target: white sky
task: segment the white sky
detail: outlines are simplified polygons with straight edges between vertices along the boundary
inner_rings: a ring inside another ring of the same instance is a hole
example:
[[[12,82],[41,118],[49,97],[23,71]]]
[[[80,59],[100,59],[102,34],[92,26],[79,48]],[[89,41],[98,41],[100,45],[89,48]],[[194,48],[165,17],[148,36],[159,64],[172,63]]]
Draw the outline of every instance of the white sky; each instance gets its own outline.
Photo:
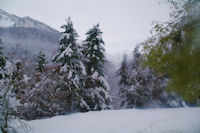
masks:
[[[132,51],[135,45],[140,42],[147,38],[151,34],[149,33],[152,21],[156,20],[161,21],[166,21],[169,17],[169,6],[163,1],[167,0],[0,0],[0,8],[8,12],[16,15],[20,17],[29,16],[50,26],[60,31],[60,26],[65,23],[65,19],[70,16],[79,35],[81,40],[85,38],[84,33],[95,24],[100,23],[100,27],[104,33],[103,36],[106,46],[106,51],[111,54],[121,53],[125,51]],[[158,3],[162,1],[160,5]]]

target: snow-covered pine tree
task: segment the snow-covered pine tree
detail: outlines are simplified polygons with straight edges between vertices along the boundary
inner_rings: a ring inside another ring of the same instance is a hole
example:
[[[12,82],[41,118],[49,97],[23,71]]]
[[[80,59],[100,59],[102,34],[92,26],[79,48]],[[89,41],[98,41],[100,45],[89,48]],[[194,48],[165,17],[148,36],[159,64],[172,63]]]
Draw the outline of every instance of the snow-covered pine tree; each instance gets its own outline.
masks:
[[[1,71],[0,75],[0,79],[2,79],[4,74],[4,71],[3,71],[5,67],[6,63],[6,59],[3,53],[3,48],[4,47],[0,46],[0,71],[1,69],[0,73]],[[2,45],[1,38],[0,40],[0,45]]]
[[[139,107],[145,107],[146,105],[147,100],[149,96],[149,90],[145,87],[146,83],[145,78],[147,77],[143,77],[143,69],[140,62],[140,57],[141,55],[138,50],[139,48],[138,46],[134,49],[133,54],[133,58],[131,63],[129,63],[128,74],[128,79],[126,84],[126,88],[123,90],[121,95],[123,100],[122,101],[122,105],[123,105],[128,108]]]
[[[82,97],[82,92],[84,88],[85,83],[84,82],[84,75],[86,74],[84,65],[82,62],[82,57],[81,48],[77,41],[78,34],[77,33],[73,27],[73,24],[69,17],[67,20],[67,24],[66,24],[60,27],[64,29],[64,30],[65,31],[60,34],[62,35],[60,41],[60,47],[57,54],[53,57],[53,61],[54,61],[61,64],[61,68],[60,72],[63,73],[64,87],[66,89],[67,93],[68,108],[70,111],[79,110],[82,108],[87,108],[87,106],[85,102]]]
[[[25,94],[23,92],[26,88],[26,83],[28,82],[23,79],[27,77],[25,73],[24,66],[24,65],[21,60],[17,60],[16,59],[15,64],[13,71],[12,80],[14,88],[14,90],[18,97],[24,97],[21,95]]]
[[[129,76],[128,78],[129,74],[128,68],[129,69],[128,67],[127,56],[125,53],[123,56],[123,59],[120,67],[118,71],[117,70],[117,74],[120,78],[119,83],[120,87],[119,94],[122,99],[123,99],[121,103],[121,106],[123,106],[126,101],[124,100],[126,97],[126,93],[127,89],[129,86]]]
[[[41,51],[40,51],[38,56],[37,57],[37,63],[36,70],[39,72],[43,72],[45,70],[46,66],[45,66],[47,63],[45,56],[45,54]]]
[[[134,53],[134,58],[132,63],[132,67],[133,67],[130,73],[131,74],[130,79],[131,87],[130,91],[134,90],[135,99],[134,107],[142,108],[157,107],[178,107],[183,106],[183,102],[181,98],[175,94],[169,93],[171,92],[166,92],[165,90],[167,83],[168,79],[164,76],[159,76],[154,73],[153,70],[150,69],[146,67],[146,68],[142,66],[143,62],[143,59],[139,51],[139,46],[136,46],[136,47],[133,53]]]
[[[84,47],[83,52],[85,59],[86,57],[86,61],[85,63],[87,75],[86,84],[86,88],[84,92],[84,98],[86,102],[89,106],[90,107],[82,111],[93,110],[98,110],[107,109],[111,108],[110,103],[111,100],[109,92],[110,88],[109,84],[107,82],[104,77],[104,64],[106,60],[104,54],[105,50],[103,44],[104,46],[104,42],[102,39],[102,33],[100,29],[99,28],[99,24],[96,25],[86,33],[87,36],[85,42],[84,40],[83,49]]]
[[[124,88],[124,86],[122,83],[121,87],[123,87],[123,91],[120,91],[123,100],[122,101],[122,105],[127,108],[134,108],[132,107],[138,108],[159,107],[173,107],[182,106],[182,102],[180,98],[176,96],[166,92],[164,89],[166,86],[166,78],[161,76],[161,77],[158,76],[153,73],[153,71],[148,68],[146,68],[142,67],[142,60],[141,55],[139,51],[139,47],[138,46],[134,49],[133,53],[133,57],[132,61],[128,64],[128,69],[127,84]]]

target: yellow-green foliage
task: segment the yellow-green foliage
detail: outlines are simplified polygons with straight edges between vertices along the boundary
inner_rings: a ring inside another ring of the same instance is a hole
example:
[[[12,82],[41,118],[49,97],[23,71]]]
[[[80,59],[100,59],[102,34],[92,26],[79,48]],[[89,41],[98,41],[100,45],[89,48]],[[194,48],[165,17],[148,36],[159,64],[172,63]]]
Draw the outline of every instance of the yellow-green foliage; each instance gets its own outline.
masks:
[[[143,57],[145,60],[144,65],[149,67],[159,74],[163,75],[167,75],[171,79],[168,85],[168,89],[178,93],[183,96],[182,97],[190,102],[196,101],[200,96],[200,13],[199,15],[200,4],[199,0],[189,0],[184,3],[179,7],[176,2],[176,10],[172,13],[177,15],[174,15],[172,20],[168,22],[160,24],[155,24],[152,30],[154,32],[153,36],[141,44],[143,47],[143,53],[144,51]]]

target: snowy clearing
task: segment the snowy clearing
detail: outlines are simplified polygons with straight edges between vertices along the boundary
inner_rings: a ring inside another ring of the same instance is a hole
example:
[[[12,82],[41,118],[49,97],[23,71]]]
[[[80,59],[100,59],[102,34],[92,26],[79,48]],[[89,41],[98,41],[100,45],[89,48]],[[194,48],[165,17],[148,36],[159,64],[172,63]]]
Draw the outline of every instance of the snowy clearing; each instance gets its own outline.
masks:
[[[69,115],[63,116],[59,116],[46,119],[39,120],[35,120],[28,122],[31,128],[30,132],[33,133],[200,133],[200,108],[178,108],[174,109],[170,108],[171,109],[147,109],[143,110],[135,109],[113,110],[99,111],[84,113],[77,113]]]

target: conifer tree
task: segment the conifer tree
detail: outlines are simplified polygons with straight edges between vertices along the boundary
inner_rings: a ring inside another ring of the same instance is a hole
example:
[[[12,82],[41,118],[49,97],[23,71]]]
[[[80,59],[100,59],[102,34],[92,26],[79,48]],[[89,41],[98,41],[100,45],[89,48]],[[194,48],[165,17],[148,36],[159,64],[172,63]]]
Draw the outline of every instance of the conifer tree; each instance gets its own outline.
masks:
[[[117,72],[118,75],[121,76],[119,83],[121,85],[126,84],[127,86],[128,82],[128,67],[127,56],[124,54],[121,66]]]
[[[43,72],[45,70],[46,66],[45,66],[47,63],[45,56],[45,54],[41,51],[40,51],[38,56],[37,59],[37,63],[36,70],[39,72]]]
[[[17,92],[23,89],[25,89],[25,87],[21,87],[25,85],[27,81],[26,81],[23,79],[27,77],[26,74],[24,67],[24,64],[21,62],[23,61],[17,60],[15,64],[15,66],[13,70],[13,72],[12,81],[14,85],[14,91],[15,89],[16,93],[19,93]]]
[[[3,70],[6,64],[6,59],[3,54],[3,48],[4,47],[0,46],[0,66],[1,70]],[[1,38],[0,40],[0,45],[2,45]],[[2,77],[3,79],[2,75],[3,76],[2,74],[0,80]]]
[[[156,75],[148,68],[144,68],[142,65],[143,61],[141,57],[141,55],[139,51],[139,47],[138,46],[134,49],[133,53],[133,57],[132,61],[128,64],[128,75],[126,75],[126,80],[122,82],[126,84],[121,84],[121,80],[120,81],[120,85],[122,89],[121,88],[120,94],[122,98],[122,102],[121,106],[123,106],[129,108],[134,108],[132,107],[138,108],[159,107],[177,107],[182,106],[182,100],[178,97],[167,92],[163,90],[166,86],[166,78],[164,77],[160,77]],[[122,74],[121,76],[120,74],[122,80],[123,79],[124,79]]]
[[[60,63],[61,67],[61,68],[60,72],[63,73],[63,79],[65,82],[63,83],[67,92],[67,100],[69,103],[68,107],[71,111],[74,110],[79,110],[85,106],[87,106],[81,96],[83,94],[81,94],[84,87],[84,80],[83,78],[85,74],[85,68],[83,63],[82,62],[82,54],[80,49],[80,45],[77,43],[77,39],[78,35],[74,28],[73,29],[73,24],[69,17],[67,20],[67,24],[66,24],[60,27],[65,30],[61,34],[62,36],[60,40],[60,47],[57,54],[53,57],[53,61]]]
[[[126,91],[128,86],[129,88],[129,79],[128,75],[129,77],[128,70],[128,66],[127,57],[124,53],[123,59],[121,65],[121,66],[117,72],[117,74],[120,78],[119,82],[120,88],[119,94],[122,98],[123,100],[126,96]],[[122,107],[125,101],[122,101],[121,105]]]
[[[109,105],[111,98],[110,100],[109,91],[110,87],[104,77],[104,64],[106,60],[105,57],[104,53],[105,51],[104,46],[104,42],[102,39],[102,33],[100,29],[99,28],[99,24],[96,25],[86,33],[87,36],[85,42],[84,40],[83,49],[84,57],[86,58],[86,62],[85,63],[87,75],[86,84],[86,89],[84,93],[84,97],[86,100],[86,102],[89,106],[89,110],[96,110],[109,109],[110,107],[110,105]]]
[[[138,50],[139,48],[140,47],[136,47],[133,52],[133,58],[131,63],[130,64],[128,72],[128,80],[127,82],[128,86],[126,86],[126,90],[124,90],[122,94],[123,98],[122,105],[124,105],[128,107],[128,108],[137,107],[145,107],[146,105],[147,100],[149,95],[149,91],[147,87],[146,89],[146,78],[143,72],[145,71],[142,68],[140,61],[140,57],[141,55]]]

